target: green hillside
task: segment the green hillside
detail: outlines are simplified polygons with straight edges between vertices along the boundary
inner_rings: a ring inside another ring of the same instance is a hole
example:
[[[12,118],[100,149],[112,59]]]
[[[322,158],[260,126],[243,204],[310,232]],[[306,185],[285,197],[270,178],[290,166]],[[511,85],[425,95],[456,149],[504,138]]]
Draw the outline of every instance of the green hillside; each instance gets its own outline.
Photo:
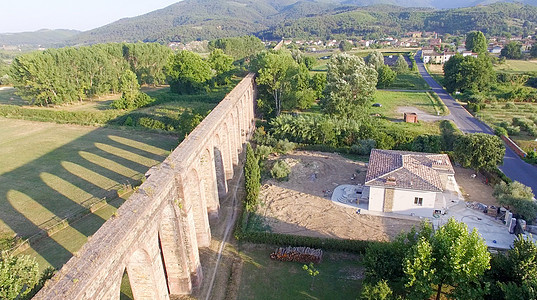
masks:
[[[308,1],[278,0],[237,0],[233,1],[219,0],[185,0],[162,9],[137,17],[124,19],[96,29],[81,33],[68,41],[72,44],[88,44],[108,42],[133,42],[137,41],[156,42],[207,40],[225,37],[252,34],[268,39],[277,39],[283,37],[307,38],[378,37],[386,35],[401,35],[409,31],[431,31],[454,34],[475,30],[480,30],[490,35],[508,33],[516,35],[525,34],[534,34],[537,26],[537,7],[520,3],[500,3],[484,6],[444,10],[429,8],[414,8],[402,7],[410,4],[434,7],[435,1],[424,0],[416,2],[404,1],[388,1],[402,6],[387,5],[359,6],[379,1],[370,1],[312,0]]]
[[[54,46],[58,46],[65,45],[65,40],[77,35],[81,31],[73,30],[68,30],[62,29],[54,30],[45,29],[37,31],[32,32],[10,33],[0,33],[0,45],[21,45],[36,46],[40,45],[45,47]]]

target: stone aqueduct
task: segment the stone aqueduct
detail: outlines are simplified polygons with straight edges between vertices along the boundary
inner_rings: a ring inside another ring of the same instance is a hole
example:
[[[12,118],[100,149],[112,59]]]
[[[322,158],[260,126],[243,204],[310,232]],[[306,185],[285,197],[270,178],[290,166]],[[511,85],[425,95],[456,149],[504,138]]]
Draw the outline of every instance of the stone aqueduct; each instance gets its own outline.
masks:
[[[140,187],[92,237],[83,247],[46,285],[37,295],[35,299],[119,299],[121,282],[124,271],[128,273],[134,299],[168,299],[172,296],[188,294],[201,283],[203,277],[198,248],[210,246],[211,236],[208,215],[217,215],[219,210],[219,198],[227,193],[227,180],[233,177],[233,165],[238,164],[238,158],[244,144],[251,135],[255,126],[254,119],[255,88],[254,75],[249,73],[191,133],[152,173]]]

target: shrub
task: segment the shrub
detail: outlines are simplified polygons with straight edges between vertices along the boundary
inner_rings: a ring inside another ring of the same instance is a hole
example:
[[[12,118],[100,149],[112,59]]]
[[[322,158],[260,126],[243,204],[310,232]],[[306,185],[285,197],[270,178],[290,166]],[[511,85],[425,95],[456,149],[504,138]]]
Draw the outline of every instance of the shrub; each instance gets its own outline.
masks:
[[[245,207],[247,211],[253,211],[257,207],[260,185],[260,174],[259,163],[250,144],[247,144],[246,153],[246,160],[244,168],[246,197],[245,198]]]
[[[273,148],[270,146],[262,145],[260,145],[256,147],[256,155],[260,160],[264,160],[273,152]]]
[[[271,170],[271,173],[272,177],[278,180],[286,180],[291,172],[291,169],[289,165],[284,161],[283,160],[280,160],[276,161]]]
[[[495,125],[494,130],[495,134],[501,137],[502,136],[508,136],[508,131],[504,127],[496,126]]]
[[[285,140],[278,140],[276,143],[276,149],[279,153],[284,154],[288,153],[288,152],[293,150],[296,148],[296,144],[287,140],[288,139],[283,139]]]
[[[392,295],[392,291],[388,284],[387,284],[386,280],[381,280],[374,285],[367,283],[365,284],[361,293],[360,300],[386,300],[391,299]]]
[[[351,146],[351,153],[354,153],[360,155],[370,155],[372,148],[373,150],[376,146],[376,141],[372,139],[367,139],[365,140],[359,140],[357,144]]]
[[[516,105],[513,103],[506,103],[504,106],[505,109],[517,109]]]

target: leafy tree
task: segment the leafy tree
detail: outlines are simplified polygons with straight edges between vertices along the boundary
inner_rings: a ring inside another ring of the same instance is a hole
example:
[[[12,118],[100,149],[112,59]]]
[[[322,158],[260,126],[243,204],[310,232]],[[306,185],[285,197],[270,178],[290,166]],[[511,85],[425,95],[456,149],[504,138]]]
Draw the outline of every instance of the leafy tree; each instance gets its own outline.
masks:
[[[260,186],[260,175],[259,162],[250,144],[248,142],[246,150],[246,160],[244,168],[245,172],[245,190],[246,188],[245,206],[247,211],[254,211],[258,203],[258,198]]]
[[[384,65],[384,58],[383,54],[379,51],[373,51],[366,57],[365,61],[366,61],[368,65],[372,66],[374,69],[378,71],[381,66]]]
[[[230,81],[228,76],[225,75],[232,70],[233,66],[233,59],[231,56],[224,54],[223,50],[219,49],[215,49],[209,54],[208,61],[211,67],[215,71],[216,75],[215,78],[215,82],[217,85],[221,85],[229,83]]]
[[[254,36],[242,36],[238,37],[234,37],[224,38],[213,40],[209,42],[209,48],[212,50],[217,49],[221,49],[226,54],[232,56],[235,60],[239,60],[249,56],[252,56],[264,50],[265,47],[262,41],[258,38]]]
[[[308,274],[308,275],[312,277],[312,281],[311,284],[310,289],[313,290],[313,286],[315,277],[319,275],[319,271],[315,268],[313,263],[310,263],[308,267],[308,265],[303,265],[303,270],[305,270]]]
[[[322,103],[324,111],[330,114],[346,118],[355,118],[363,115],[368,111],[369,103],[372,99],[377,81],[377,73],[373,67],[366,65],[363,59],[356,56],[345,54],[339,54],[333,56],[328,64],[327,79],[327,84],[324,93],[324,98]]]
[[[339,47],[340,51],[344,52],[352,50],[353,44],[346,40],[342,40],[339,45]]]
[[[315,90],[311,88],[312,80],[310,73],[304,64],[298,64],[293,58],[290,52],[283,50],[260,53],[252,63],[254,71],[258,73],[256,80],[260,88],[260,99],[258,99],[258,105],[268,114],[273,114],[277,116],[281,113],[282,109],[305,108],[309,107],[315,99],[316,94]]]
[[[479,284],[480,277],[490,266],[490,254],[485,243],[475,228],[470,234],[466,224],[450,219],[447,223],[438,229],[430,238],[422,237],[405,259],[404,270],[407,277],[407,287],[409,291],[409,299],[428,299],[435,291],[432,286],[436,286],[436,299],[439,300],[443,286],[452,286],[448,296],[464,299],[475,299],[483,297],[486,291]]]
[[[505,206],[509,206],[514,212],[522,216],[526,220],[534,220],[537,216],[537,203],[533,199],[534,195],[531,188],[522,184],[519,182],[515,181],[509,184],[507,184],[502,181],[494,187],[494,191],[493,195],[498,199],[499,203]]]
[[[399,286],[401,282],[405,280],[404,263],[407,253],[423,238],[429,238],[432,234],[432,228],[429,223],[422,223],[421,227],[418,232],[414,227],[409,233],[401,234],[392,242],[386,243],[373,243],[368,246],[365,253],[364,262],[366,281],[370,283],[386,280],[392,286]]]
[[[447,91],[451,93],[458,90],[462,92],[469,91],[482,91],[488,89],[495,80],[495,75],[492,64],[489,57],[485,55],[481,55],[477,58],[470,56],[464,56],[457,54],[449,59],[444,66],[444,84]]]
[[[378,74],[377,79],[377,88],[386,88],[390,86],[394,81],[397,75],[395,71],[394,71],[389,67],[385,65],[381,65],[377,70]]]
[[[34,258],[25,255],[13,256],[5,252],[0,252],[0,299],[18,299],[25,296],[30,293],[35,285],[38,284],[40,278],[39,274],[38,265]]]
[[[472,134],[461,135],[457,140],[454,146],[454,157],[460,162],[463,167],[469,167],[478,170],[493,170],[502,163],[505,152],[505,147],[502,141],[499,137],[482,133],[476,133]]]
[[[468,32],[466,39],[466,49],[473,52],[479,53],[483,53],[487,52],[487,49],[488,45],[487,40],[483,33],[480,31],[473,31],[469,33]]]
[[[509,59],[521,59],[522,57],[521,45],[517,42],[511,42],[507,44],[506,44],[502,50],[501,51],[501,56],[506,58]]]
[[[391,299],[392,293],[391,289],[385,280],[382,280],[373,285],[366,283],[363,288],[360,297],[361,300],[386,300]]]
[[[537,43],[534,43],[531,48],[530,51],[530,56],[533,58],[537,58]]]
[[[409,69],[408,65],[403,55],[400,54],[394,66],[394,70],[395,70],[397,74],[403,74],[408,73]]]
[[[209,63],[202,59],[200,55],[190,51],[182,50],[171,56],[166,67],[166,73],[171,90],[176,93],[183,94],[190,94],[199,92],[204,90],[206,82],[212,78],[213,74]]]
[[[520,234],[515,240],[511,249],[505,253],[499,253],[493,256],[491,262],[491,269],[486,274],[484,280],[491,284],[491,291],[486,299],[519,299],[521,300],[537,298],[537,244],[529,237],[524,238]]]

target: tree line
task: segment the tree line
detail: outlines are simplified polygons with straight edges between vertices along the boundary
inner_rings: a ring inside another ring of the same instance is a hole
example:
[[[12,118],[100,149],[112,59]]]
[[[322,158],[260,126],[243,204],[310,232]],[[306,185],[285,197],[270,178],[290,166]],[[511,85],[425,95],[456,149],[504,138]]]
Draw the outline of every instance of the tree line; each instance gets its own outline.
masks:
[[[157,44],[114,44],[110,43],[77,48],[72,47],[57,49],[49,49],[42,52],[34,52],[18,56],[13,60],[10,70],[10,80],[22,98],[38,105],[56,105],[75,102],[88,98],[119,92],[122,80],[125,76],[131,76],[128,72],[132,72],[136,77],[139,84],[158,85],[164,83],[165,79],[163,68],[166,63],[171,52],[170,48]]]

